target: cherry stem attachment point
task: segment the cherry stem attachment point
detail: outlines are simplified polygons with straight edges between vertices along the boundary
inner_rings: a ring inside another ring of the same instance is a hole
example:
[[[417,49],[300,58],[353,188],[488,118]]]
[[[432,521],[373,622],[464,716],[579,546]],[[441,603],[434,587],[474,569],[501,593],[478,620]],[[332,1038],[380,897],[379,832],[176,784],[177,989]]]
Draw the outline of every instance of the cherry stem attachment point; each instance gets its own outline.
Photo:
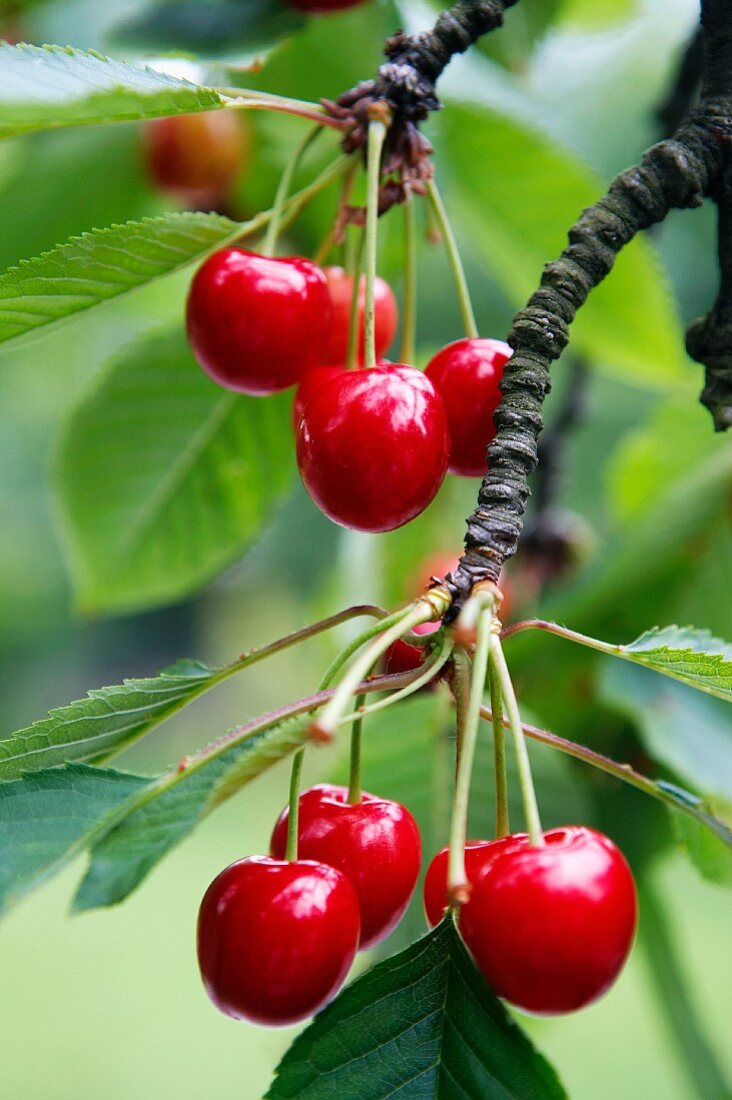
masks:
[[[433,178],[426,183],[426,193],[442,235],[444,245],[455,285],[465,335],[470,338],[477,338],[479,334],[464,269],[454,233],[448,217],[447,212],[435,182]]]
[[[387,132],[387,125],[379,118],[373,118],[369,121],[367,151],[367,187],[365,243],[365,310],[364,322],[365,340],[365,353],[364,358],[366,367],[371,368],[376,367],[375,336],[374,283],[376,278],[379,205],[379,191],[381,175],[381,162],[383,147]]]
[[[303,156],[310,145],[322,130],[317,127],[310,130],[298,144],[286,164],[280,179],[273,204],[271,217],[261,251],[264,256],[272,256],[275,251],[285,209],[285,204],[290,191],[294,175]]]
[[[490,654],[501,688],[517,758],[519,782],[521,790],[527,829],[531,844],[540,848],[545,844],[524,733],[517,701],[503,651],[499,635],[493,632],[490,639]],[[499,722],[503,719],[499,711]]]
[[[403,364],[413,364],[415,355],[417,280],[417,262],[415,212],[414,200],[410,194],[403,205],[404,251],[404,289],[402,327],[402,337],[399,360]]]

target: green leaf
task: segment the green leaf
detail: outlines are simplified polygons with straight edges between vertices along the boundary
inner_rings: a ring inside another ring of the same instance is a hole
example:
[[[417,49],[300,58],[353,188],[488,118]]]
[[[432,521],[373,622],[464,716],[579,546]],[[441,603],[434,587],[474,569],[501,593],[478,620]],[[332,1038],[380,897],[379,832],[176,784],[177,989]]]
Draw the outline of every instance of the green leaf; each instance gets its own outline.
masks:
[[[173,213],[86,233],[40,256],[23,261],[0,276],[0,343],[51,327],[78,314],[115,299],[204,257],[211,251],[236,237],[242,226],[216,214],[192,213]]]
[[[555,1072],[524,1035],[479,976],[450,920],[445,920],[425,938],[398,955],[377,965],[326,1008],[294,1043],[278,1067],[276,1079],[267,1094],[268,1100],[320,1100],[337,1095],[340,1100],[386,1100],[390,1098],[429,1100],[533,1100],[566,1096]]]
[[[451,103],[440,120],[448,163],[456,166],[449,179],[450,206],[474,248],[480,249],[485,262],[516,306],[523,305],[538,283],[543,265],[565,247],[567,230],[584,208],[601,197],[605,187],[573,154],[526,126],[485,109]],[[611,277],[592,293],[572,328],[572,342],[598,366],[635,384],[668,389],[688,378],[688,364],[683,351],[683,336],[665,277],[648,241],[637,239],[621,253]],[[490,150],[490,163],[486,164],[486,150]]]
[[[147,118],[221,108],[227,103],[226,98],[215,91],[149,68],[118,62],[92,51],[86,52],[67,47],[0,44],[0,139],[37,130]]]
[[[15,733],[8,739],[0,741],[0,780],[7,780],[69,761],[101,761],[120,751],[148,733],[190,702],[242,666],[244,661],[224,669],[211,669],[197,662],[182,660],[153,678],[125,680],[123,684],[90,691],[86,698],[51,711],[47,718]]]
[[[732,886],[732,852],[724,838],[720,836],[714,824],[716,819],[700,811],[707,819],[707,826],[685,814],[672,813],[672,821],[674,832],[695,866],[704,878],[719,885]],[[667,789],[671,785],[663,784]]]
[[[180,50],[199,56],[235,55],[240,64],[242,54],[255,53],[260,61],[262,51],[274,46],[281,37],[297,30],[306,23],[304,15],[284,6],[280,0],[191,0],[168,0],[152,7],[119,26],[113,34],[113,40],[148,52]]]
[[[586,30],[594,31],[625,20],[634,14],[637,0],[604,0],[603,5],[598,5],[595,0],[563,0],[558,13],[559,21]]]
[[[194,758],[190,768],[177,768],[158,778],[139,805],[132,805],[128,814],[93,847],[90,866],[73,902],[76,911],[114,904],[122,900],[142,881],[157,862],[189,833],[203,817],[253,779],[307,741],[310,715],[290,719],[228,747],[217,748],[200,760]]]
[[[636,724],[645,747],[649,754],[706,795],[719,795],[732,801],[732,726],[728,705],[692,690],[687,686],[652,676],[643,670],[624,663],[606,665],[601,674],[599,687],[602,698],[610,705],[624,713]]]
[[[59,869],[81,850],[125,803],[149,785],[150,780],[143,777],[74,764],[64,768],[55,768],[37,772],[29,778],[0,783],[0,913],[16,899]]]
[[[184,597],[197,590],[245,550],[291,482],[292,468],[288,397],[282,396],[261,400],[243,397],[213,384],[193,360],[182,333],[157,334],[126,349],[72,411],[66,423],[56,463],[56,483],[67,553],[73,571],[78,602],[85,612],[119,612],[148,607]]]

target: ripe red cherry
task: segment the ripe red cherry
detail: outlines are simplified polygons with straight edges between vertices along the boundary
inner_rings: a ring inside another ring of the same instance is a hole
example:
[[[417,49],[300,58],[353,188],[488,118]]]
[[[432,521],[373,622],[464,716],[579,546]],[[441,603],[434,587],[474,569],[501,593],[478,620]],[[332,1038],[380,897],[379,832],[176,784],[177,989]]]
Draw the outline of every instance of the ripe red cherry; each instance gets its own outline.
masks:
[[[415,887],[420,868],[421,844],[417,824],[407,808],[397,803],[365,792],[359,804],[349,804],[347,787],[322,784],[305,791],[300,797],[298,848],[302,857],[328,864],[347,875],[357,894],[361,918],[361,949],[369,948],[384,939],[394,928],[404,913]],[[289,813],[286,808],[276,823],[272,836],[271,849],[273,856],[279,857],[285,850]]]
[[[316,366],[307,371],[298,385],[292,407],[292,414],[293,428],[296,435],[306,407],[314,393],[318,391],[324,384],[344,371],[344,366]]]
[[[347,357],[353,284],[353,276],[347,274],[342,267],[330,267],[325,269],[333,309],[329,343],[326,358],[329,363],[345,363]],[[398,309],[395,297],[388,283],[378,276],[374,283],[375,334],[375,352],[377,361],[383,358],[395,335],[398,323]],[[361,276],[359,287],[358,326],[358,362],[363,366],[365,359],[364,313],[365,309],[365,278]]]
[[[204,895],[198,918],[198,961],[205,988],[214,1005],[225,1015],[263,1025],[280,1026],[294,1024],[314,1014],[337,993],[353,961],[359,942],[358,902],[351,883],[335,868],[306,860],[287,862],[254,855],[231,864],[215,878]]]
[[[200,207],[215,207],[225,200],[243,167],[249,147],[248,131],[243,126],[238,112],[220,110],[209,112],[156,119],[147,123],[143,131],[145,165],[152,184],[159,189],[176,194],[186,204]]]
[[[423,899],[426,918],[429,927],[433,927],[442,920],[448,903],[447,894],[448,848],[445,847],[435,855],[429,866],[425,877],[423,889]],[[473,885],[488,864],[508,849],[529,841],[525,834],[512,834],[514,835],[494,840],[467,840],[465,848],[465,868],[468,882]],[[463,915],[470,902],[461,907],[461,928]]]
[[[297,382],[307,370],[319,363],[323,332],[329,324],[331,307],[325,277],[316,265],[304,258],[269,258],[235,248],[226,248],[215,253],[198,270],[191,284],[187,308],[187,327],[190,344],[199,363],[214,380],[225,387],[251,395],[272,394]]]
[[[312,13],[325,13],[333,11],[341,10],[356,6],[364,1],[362,0],[286,0],[289,5],[297,10]]]
[[[413,645],[403,639],[398,639],[387,650],[384,666],[385,674],[394,674],[417,670],[423,662],[427,652],[424,648]],[[421,635],[430,635],[441,628],[442,620],[420,624],[413,628],[413,633]]]
[[[301,477],[312,499],[327,516],[342,526],[369,532],[384,532],[403,525],[423,511],[436,494],[446,473],[449,445],[446,421],[441,399],[425,375],[410,366],[386,364],[372,369],[347,371],[328,382],[313,395],[302,418],[297,441],[297,459]]]
[[[539,848],[523,843],[509,849],[490,862],[474,884],[469,902],[460,914],[460,931],[478,966],[495,992],[517,1007],[532,1013],[551,1015],[580,1009],[598,999],[617,977],[629,953],[636,928],[637,901],[632,874],[622,854],[608,837],[586,827],[570,826],[545,833],[546,846]]]
[[[486,450],[496,431],[493,421],[493,415],[501,400],[500,384],[504,366],[512,354],[510,346],[498,340],[475,338],[465,338],[447,345],[430,361],[425,372],[441,395],[445,404],[451,440],[450,472],[465,476],[483,476],[487,470]]]

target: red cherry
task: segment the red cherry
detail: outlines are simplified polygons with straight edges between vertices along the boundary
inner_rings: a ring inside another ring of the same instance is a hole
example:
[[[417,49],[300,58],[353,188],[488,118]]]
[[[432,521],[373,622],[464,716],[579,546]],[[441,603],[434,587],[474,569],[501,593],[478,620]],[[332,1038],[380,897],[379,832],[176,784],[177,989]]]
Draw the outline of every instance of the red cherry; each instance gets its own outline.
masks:
[[[289,5],[297,10],[312,13],[325,13],[354,7],[363,2],[363,0],[285,0]]]
[[[353,285],[353,276],[347,274],[342,267],[330,267],[325,269],[333,309],[329,343],[326,359],[332,363],[345,363],[347,357]],[[388,283],[378,276],[374,283],[375,332],[375,351],[377,361],[383,358],[395,335],[398,323],[398,309],[395,297]],[[364,313],[365,309],[365,277],[361,276],[359,287],[358,326],[358,360],[361,366],[365,361]]]
[[[189,341],[199,363],[214,380],[225,387],[251,395],[267,395],[286,388],[300,379],[306,370],[318,364],[322,342],[322,332],[329,323],[331,307],[324,275],[316,265],[303,257],[269,258],[235,248],[226,248],[215,253],[199,268],[191,284],[187,308],[187,325]]]
[[[358,898],[361,917],[361,949],[369,948],[384,939],[394,928],[404,913],[415,887],[420,868],[421,844],[417,824],[407,809],[398,803],[365,792],[359,804],[349,804],[347,787],[322,784],[305,791],[300,797],[299,838],[299,854],[306,859],[316,859],[343,872],[352,883]],[[271,852],[277,858],[285,849],[289,814],[285,808],[276,824],[272,835]]]
[[[464,906],[460,916],[460,931],[478,966],[495,992],[516,1006],[531,1013],[550,1015],[572,1011],[592,1003],[607,990],[619,973],[630,951],[636,926],[637,903],[633,876],[621,852],[606,836],[586,827],[570,826],[545,833],[546,847],[536,847],[523,843],[509,849],[490,862],[474,884],[469,903]]]
[[[350,881],[333,867],[306,860],[286,862],[255,855],[231,864],[215,878],[204,895],[198,918],[198,960],[205,988],[214,1005],[226,1015],[268,1026],[292,1025],[314,1014],[337,993],[353,961],[359,942],[358,902]]]
[[[504,366],[513,353],[509,345],[497,340],[477,338],[466,338],[454,342],[441,349],[428,365],[425,372],[441,395],[445,404],[451,440],[450,472],[465,476],[483,476],[487,470],[486,450],[496,431],[493,421],[493,415],[501,400],[500,384]]]
[[[448,855],[449,850],[446,846],[434,856],[428,868],[423,885],[423,899],[426,918],[429,927],[433,927],[442,920],[448,903],[447,894]],[[508,849],[526,842],[529,838],[524,834],[513,835],[495,840],[467,840],[465,848],[465,866],[468,882],[473,885],[487,865]],[[470,901],[461,908],[461,923],[462,916]]]
[[[298,385],[292,407],[292,414],[293,428],[296,435],[306,407],[314,393],[318,391],[324,384],[344,371],[344,366],[316,366],[307,371]]]
[[[385,659],[384,668],[385,674],[394,674],[417,670],[423,662],[427,652],[424,648],[413,645],[403,639],[399,639],[388,648]],[[421,635],[429,635],[440,629],[443,621],[439,621],[423,623],[413,627],[413,633]]]
[[[201,207],[218,205],[224,201],[242,169],[249,148],[249,135],[237,113],[225,110],[155,119],[147,123],[143,131],[145,165],[153,185],[163,191],[175,193],[187,204]]]
[[[347,371],[328,382],[313,395],[301,421],[297,443],[297,461],[304,484],[317,506],[337,524],[358,530],[381,533],[401,526],[422,512],[436,494],[446,473],[449,443],[443,405],[429,380],[419,371],[408,366],[390,364],[366,370]]]

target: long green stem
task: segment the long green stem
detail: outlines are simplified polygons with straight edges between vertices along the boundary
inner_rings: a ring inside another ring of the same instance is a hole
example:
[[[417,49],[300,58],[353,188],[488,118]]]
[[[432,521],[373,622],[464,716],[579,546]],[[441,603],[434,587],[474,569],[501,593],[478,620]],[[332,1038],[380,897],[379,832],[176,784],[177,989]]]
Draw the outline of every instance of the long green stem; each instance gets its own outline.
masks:
[[[497,838],[508,836],[510,832],[506,759],[505,734],[502,720],[503,710],[503,699],[500,675],[493,652],[490,652],[488,665],[494,745],[495,811],[495,833]]]
[[[478,330],[463,266],[454,234],[446,210],[434,179],[427,182],[427,194],[443,237],[444,244],[451,269],[456,290],[464,329],[466,336],[473,338],[478,337]]]
[[[709,1042],[693,1005],[679,955],[663,904],[646,871],[639,883],[639,906],[640,912],[639,939],[647,960],[659,1006],[673,1039],[672,1045],[686,1072],[689,1082],[700,1100],[715,1100],[732,1095],[732,1091],[721,1066]]]
[[[440,618],[449,606],[449,594],[444,590],[444,596],[440,595],[442,589],[435,589],[390,618],[393,624],[382,630],[376,638],[357,655],[343,677],[333,697],[320,716],[312,731],[324,739],[331,739],[360,683],[376,664],[384,652],[408,630],[421,623]]]
[[[361,329],[360,316],[360,305],[362,278],[362,266],[365,236],[361,234],[357,245],[353,251],[353,260],[351,271],[353,281],[352,286],[349,320],[348,340],[346,362],[345,366],[347,370],[355,369],[358,361],[360,350],[359,346]]]
[[[423,664],[419,672],[415,671],[412,678],[408,684],[375,703],[361,707],[361,713],[364,717],[373,713],[384,709],[415,693],[433,681],[439,671],[449,661],[454,645],[452,639],[446,634],[443,638],[441,644]],[[352,715],[346,715],[339,721],[344,724],[352,719]]]
[[[415,356],[417,283],[417,262],[415,212],[415,204],[411,195],[403,205],[404,231],[404,290],[402,320],[402,336],[399,361],[405,364],[413,364]]]
[[[305,750],[301,748],[295,752],[292,763],[289,794],[289,803],[288,822],[285,859],[289,861],[297,860],[298,852],[299,810],[299,798],[300,782]]]
[[[298,216],[307,203],[343,175],[352,160],[349,156],[341,155],[333,161],[308,185],[290,197],[285,203],[280,225],[280,232],[288,227]],[[235,241],[250,236],[269,225],[274,213],[274,208],[261,212],[249,221],[242,224],[238,232],[231,237]],[[221,242],[214,247],[221,248]]]
[[[362,646],[394,623],[401,621],[404,613],[404,608],[390,615],[384,614],[377,623],[373,624],[363,631],[344,648],[333,660],[323,676],[321,684],[324,689],[330,685],[347,662]]]
[[[361,802],[362,794],[361,771],[361,759],[363,716],[360,712],[366,697],[362,694],[356,698],[355,707],[357,716],[353,720],[351,736],[350,751],[349,786],[347,799],[349,804],[357,804]]]
[[[467,878],[465,868],[465,848],[467,837],[467,821],[469,798],[478,728],[475,710],[480,704],[488,657],[488,640],[485,636],[485,620],[487,620],[489,635],[491,618],[489,614],[479,620],[483,626],[483,636],[476,647],[471,679],[468,655],[456,653],[455,680],[457,727],[457,763],[450,829],[448,859],[447,896],[450,905],[460,904],[467,900]],[[480,693],[475,691],[480,676],[479,662],[483,670]]]
[[[317,104],[286,97],[277,96],[270,93],[258,92],[247,89],[219,88],[218,91],[229,99],[225,109],[239,109],[266,110],[287,114],[317,123],[321,127],[341,130],[345,128],[343,122],[329,115]]]
[[[291,188],[293,178],[303,156],[308,148],[320,133],[320,128],[316,127],[308,132],[298,144],[286,164],[281,176],[277,189],[272,209],[272,215],[261,250],[263,256],[270,256],[274,254],[285,208],[285,204]]]
[[[364,317],[365,347],[364,359],[366,367],[373,368],[376,364],[375,335],[374,283],[376,278],[379,192],[381,172],[381,157],[387,129],[383,122],[376,120],[369,121],[367,152],[367,185],[365,247],[365,313]]]
[[[537,846],[544,846],[544,840],[528,754],[518,706],[510,675],[498,635],[493,634],[491,638],[491,653],[500,682],[516,753],[519,777],[527,829],[531,844]]]

